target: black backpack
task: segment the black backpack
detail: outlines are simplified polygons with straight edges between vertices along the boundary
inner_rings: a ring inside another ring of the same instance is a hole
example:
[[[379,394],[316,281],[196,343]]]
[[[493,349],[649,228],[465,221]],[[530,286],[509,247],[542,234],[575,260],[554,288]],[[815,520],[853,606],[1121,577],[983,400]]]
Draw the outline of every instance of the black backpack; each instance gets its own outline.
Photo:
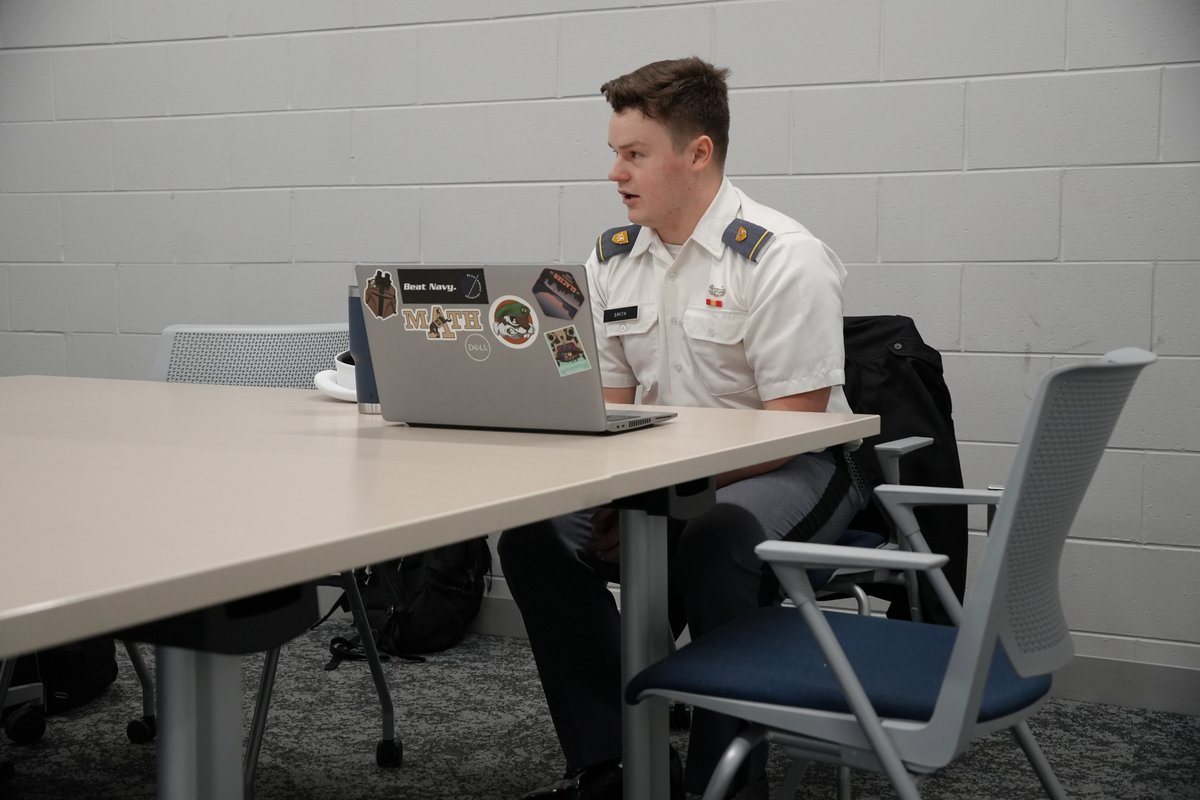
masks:
[[[97,697],[116,680],[118,669],[115,654],[115,643],[112,637],[95,637],[51,648],[18,658],[12,684],[42,683],[45,700],[45,714],[56,714],[75,708]]]
[[[485,536],[384,562],[359,573],[359,584],[379,652],[419,661],[419,655],[443,651],[458,643],[479,612],[491,566],[491,554]],[[330,645],[334,656],[333,667],[341,659],[361,657],[361,645],[356,637],[350,640],[335,638]]]
[[[945,384],[940,353],[923,341],[912,319],[904,316],[844,317],[846,397],[853,412],[881,415],[881,433],[866,439],[853,458],[870,486],[885,482],[874,449],[874,444],[914,436],[931,436],[933,444],[904,456],[900,463],[901,479],[906,484],[962,488],[963,482],[949,390]],[[968,535],[966,507],[925,507],[915,512],[930,550],[950,557],[943,571],[961,601],[965,587]],[[886,533],[890,524],[876,504],[871,504],[852,521],[850,528]],[[930,621],[948,622],[930,586],[922,579],[919,586],[922,609],[928,609]],[[892,601],[888,616],[907,615],[907,605],[895,586],[882,585],[867,590]]]

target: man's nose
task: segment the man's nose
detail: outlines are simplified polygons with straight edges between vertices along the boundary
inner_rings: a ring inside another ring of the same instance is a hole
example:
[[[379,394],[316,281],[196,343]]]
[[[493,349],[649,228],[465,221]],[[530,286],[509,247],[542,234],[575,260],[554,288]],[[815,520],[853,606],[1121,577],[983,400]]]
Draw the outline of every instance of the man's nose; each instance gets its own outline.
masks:
[[[622,164],[621,160],[619,158],[614,160],[608,174],[608,180],[618,183],[628,178],[627,171]]]

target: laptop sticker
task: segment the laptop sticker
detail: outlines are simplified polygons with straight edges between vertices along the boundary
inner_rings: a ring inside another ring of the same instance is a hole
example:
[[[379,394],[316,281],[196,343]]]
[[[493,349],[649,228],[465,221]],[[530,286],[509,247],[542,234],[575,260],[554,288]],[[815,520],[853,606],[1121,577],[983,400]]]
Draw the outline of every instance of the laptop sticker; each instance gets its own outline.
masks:
[[[436,270],[413,268],[396,270],[396,278],[402,302],[406,304],[449,304],[453,305],[470,304],[485,305],[489,303],[484,275],[482,269]]]
[[[573,319],[584,301],[584,296],[572,274],[562,270],[545,269],[532,289],[533,294],[545,316],[569,320]]]
[[[529,302],[515,295],[506,295],[496,300],[490,307],[490,318],[492,331],[499,341],[508,347],[515,349],[524,349],[531,344],[538,331],[538,322]]]
[[[484,330],[481,309],[475,308],[455,309],[435,305],[428,308],[401,308],[405,331],[422,332],[429,341],[457,341],[459,332]]]
[[[364,304],[373,315],[380,320],[385,320],[397,314],[397,296],[391,273],[381,270],[376,270],[375,274],[368,279],[362,294]]]
[[[547,332],[545,337],[560,376],[565,376],[585,371],[592,368],[575,326],[571,325],[566,327]]]

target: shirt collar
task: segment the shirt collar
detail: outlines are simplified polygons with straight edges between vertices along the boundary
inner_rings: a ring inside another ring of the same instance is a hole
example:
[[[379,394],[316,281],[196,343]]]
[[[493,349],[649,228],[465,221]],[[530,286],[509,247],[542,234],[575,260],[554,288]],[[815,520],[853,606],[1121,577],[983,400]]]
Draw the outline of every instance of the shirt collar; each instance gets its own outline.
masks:
[[[691,239],[711,253],[715,257],[720,257],[726,247],[722,239],[724,232],[732,220],[740,215],[741,201],[739,194],[727,178],[723,178],[717,193],[691,235]]]
[[[717,193],[692,233],[689,237],[716,257],[720,257],[726,247],[722,239],[725,230],[733,219],[739,216],[741,201],[739,194],[727,177],[723,177]],[[638,256],[648,251],[654,241],[658,240],[657,231],[643,225],[630,252],[631,257]],[[665,246],[660,244],[665,254]]]

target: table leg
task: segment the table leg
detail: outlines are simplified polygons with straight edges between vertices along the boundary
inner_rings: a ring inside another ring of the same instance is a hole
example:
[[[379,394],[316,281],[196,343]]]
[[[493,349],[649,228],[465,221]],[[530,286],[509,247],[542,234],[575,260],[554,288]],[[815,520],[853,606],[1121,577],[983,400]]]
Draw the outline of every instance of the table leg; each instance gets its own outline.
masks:
[[[646,666],[668,655],[670,651],[670,630],[667,612],[667,521],[665,517],[651,515],[641,510],[620,509],[621,559],[622,683],[627,684],[630,678]],[[662,698],[651,698],[634,705],[624,704],[622,723],[623,747],[623,779],[624,797],[639,800],[669,797],[668,750],[668,703]]]
[[[156,649],[156,663],[159,705],[158,714],[158,796],[175,800],[200,800],[204,798],[243,798],[241,754],[243,730],[241,708],[241,657],[203,652],[159,645]]]

